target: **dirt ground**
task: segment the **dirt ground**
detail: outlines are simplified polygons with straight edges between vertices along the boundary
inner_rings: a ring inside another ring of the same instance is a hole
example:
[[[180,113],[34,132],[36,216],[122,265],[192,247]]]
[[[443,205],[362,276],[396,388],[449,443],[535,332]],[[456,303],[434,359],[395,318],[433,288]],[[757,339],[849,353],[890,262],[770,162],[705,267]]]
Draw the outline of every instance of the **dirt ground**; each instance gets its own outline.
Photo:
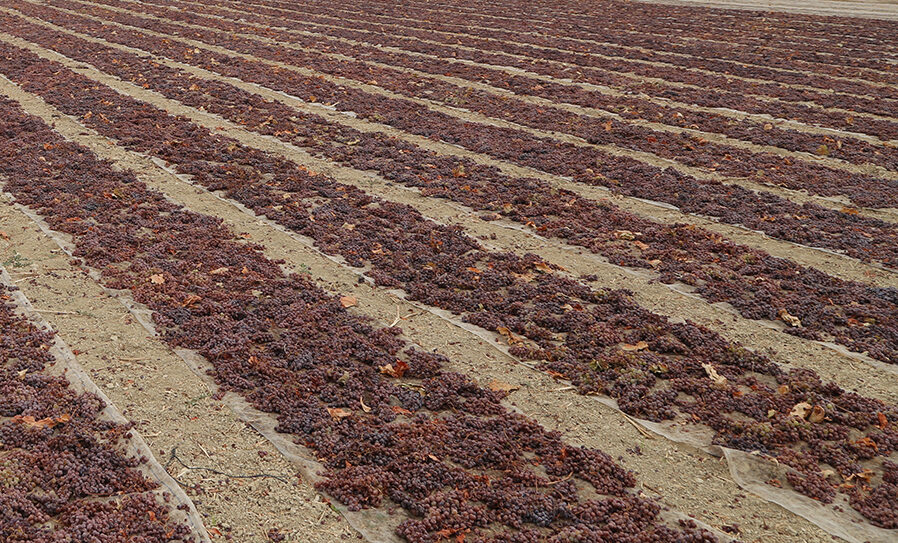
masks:
[[[186,365],[183,360],[141,326],[122,298],[106,291],[84,271],[71,265],[60,244],[6,195],[0,210],[0,229],[10,237],[0,241],[0,260],[30,301],[77,354],[79,362],[125,416],[134,422],[160,461],[192,497],[211,534],[243,542],[265,542],[274,528],[290,541],[325,542],[363,539],[276,448],[228,409]],[[267,257],[283,260],[285,270],[313,275],[326,290],[358,297],[356,310],[385,326],[399,318],[407,340],[449,356],[454,367],[485,383],[499,381],[519,387],[507,402],[575,444],[601,448],[638,473],[642,492],[715,528],[738,525],[740,540],[769,543],[832,541],[832,537],[812,523],[739,488],[722,459],[647,432],[621,412],[583,395],[512,357],[494,335],[461,323],[440,311],[403,300],[400,293],[358,282],[360,271],[318,251],[309,239],[298,236],[236,204],[203,189],[145,156],[123,149],[6,80],[0,80],[0,93],[15,99],[29,112],[53,123],[63,136],[136,173],[141,180],[191,210],[220,217],[233,230],[264,246]],[[535,253],[566,268],[572,277],[596,273],[595,287],[623,287],[635,291],[635,299],[649,309],[671,317],[696,321],[769,355],[780,364],[810,368],[847,388],[890,402],[898,399],[898,374],[890,367],[782,333],[775,324],[744,319],[726,306],[706,304],[682,285],[667,286],[579,249],[533,235],[507,221],[482,222],[472,210],[396,186],[370,172],[357,171],[321,160],[301,149],[249,131],[214,115],[180,104],[39,47],[28,44],[29,50],[77,69],[83,75],[257,148],[282,156],[392,201],[411,204],[434,221],[459,225],[492,248]],[[883,286],[898,286],[898,274],[852,259],[771,239],[765,236],[631,198],[618,197],[539,172],[535,174],[592,198],[609,198],[626,209],[663,222],[688,222],[717,231],[743,243],[825,269],[833,275]],[[898,19],[898,2],[822,2],[762,1],[673,0],[669,3]],[[531,171],[444,144],[409,135],[393,134],[424,147],[497,165],[511,175],[535,175]],[[300,109],[322,113],[319,107],[247,83],[239,87]],[[391,133],[389,128],[330,112],[331,119],[359,129]],[[467,120],[476,115],[431,104],[433,108]],[[0,34],[0,40],[22,45],[16,38]],[[217,77],[194,68],[194,75]]]

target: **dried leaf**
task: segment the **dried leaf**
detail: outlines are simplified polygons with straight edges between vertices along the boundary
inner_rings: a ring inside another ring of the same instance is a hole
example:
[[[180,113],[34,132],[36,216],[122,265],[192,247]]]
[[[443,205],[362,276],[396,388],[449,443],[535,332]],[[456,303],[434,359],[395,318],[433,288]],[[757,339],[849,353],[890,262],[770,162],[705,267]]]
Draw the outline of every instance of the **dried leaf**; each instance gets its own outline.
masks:
[[[864,437],[854,442],[857,445],[865,446],[870,447],[874,449],[874,451],[878,451],[878,446],[876,442],[869,437]]]
[[[649,245],[643,242],[637,240],[632,243],[641,250],[645,250],[649,248]]]
[[[149,279],[151,283],[159,285],[163,284],[165,281],[164,275],[160,274],[153,274],[155,275],[151,275]]]
[[[889,426],[889,422],[887,418],[882,412],[878,413],[878,426],[879,428],[884,430]]]
[[[6,232],[2,231],[0,231],[0,239],[7,240],[11,239],[10,238],[10,237]]]
[[[846,481],[851,481],[855,479],[862,479],[866,481],[870,480],[874,474],[873,470],[868,469],[864,469],[862,472],[849,475],[846,479]],[[869,439],[868,437],[864,439]]]
[[[826,144],[822,144],[816,149],[816,154],[820,156],[828,156],[830,152],[829,148]]]
[[[340,408],[326,408],[331,417],[338,420],[349,416],[353,413],[346,409]]]
[[[726,383],[727,379],[719,374],[711,363],[703,363],[702,366],[705,371],[710,379],[716,384],[722,385]]]
[[[787,385],[783,384],[784,385],[780,385],[777,389],[777,393],[781,395],[785,395],[789,393],[791,388]]]
[[[825,411],[820,405],[815,405],[812,409],[808,417],[808,420],[813,423],[818,423],[823,421],[825,417]]]
[[[363,411],[366,413],[370,413],[372,409],[368,406],[365,403],[362,397],[360,397],[359,400],[361,406]]]
[[[621,350],[630,352],[635,351],[640,351],[648,348],[648,343],[644,341],[640,341],[635,344],[625,344],[621,346]]]
[[[794,406],[790,412],[790,416],[802,419],[805,419],[811,411],[812,407],[810,403],[804,402],[800,402]]]
[[[491,390],[497,392],[502,392],[509,393],[516,390],[520,389],[520,386],[510,384],[495,380],[493,380],[488,385]]]
[[[36,421],[33,416],[24,416],[16,415],[12,420],[33,429],[39,429],[52,428],[59,424],[65,423],[71,421],[71,416],[67,414],[63,414],[57,417],[47,417]]]
[[[849,207],[845,206],[847,207],[842,207],[840,211],[843,213],[851,215],[859,215],[860,211],[857,209]]]
[[[190,294],[182,303],[182,307],[187,307],[192,305],[202,300],[203,299],[199,296],[194,294]]]
[[[397,360],[395,364],[388,364],[383,366],[379,366],[380,373],[391,376],[395,378],[401,378],[409,368],[408,364],[401,360]]]
[[[500,326],[496,329],[499,334],[505,337],[510,345],[518,344],[523,342],[522,339],[515,334],[509,329],[506,327]]]
[[[633,232],[628,230],[614,230],[614,236],[618,239],[628,240],[630,241],[635,240],[640,233]]]
[[[223,275],[228,273],[229,269],[228,267],[222,267],[209,271],[210,275]]]
[[[350,296],[341,296],[340,301],[341,305],[345,308],[356,306],[358,302],[357,298]]]
[[[799,318],[792,315],[788,313],[787,309],[780,309],[778,313],[778,317],[783,321],[793,327],[801,327],[801,322]]]

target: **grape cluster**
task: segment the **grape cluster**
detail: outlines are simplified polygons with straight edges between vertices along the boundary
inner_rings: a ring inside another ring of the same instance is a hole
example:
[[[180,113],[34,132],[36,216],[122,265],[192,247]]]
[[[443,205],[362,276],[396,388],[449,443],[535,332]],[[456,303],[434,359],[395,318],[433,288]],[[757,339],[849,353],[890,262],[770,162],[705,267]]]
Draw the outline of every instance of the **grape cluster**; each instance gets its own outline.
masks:
[[[55,362],[48,348],[53,340],[51,334],[36,327],[15,313],[13,306],[3,302],[0,307],[0,418],[0,487],[0,541],[44,542],[91,541],[127,542],[138,540],[147,542],[194,541],[187,527],[170,519],[167,507],[154,492],[156,485],[137,470],[140,460],[126,457],[119,451],[131,428],[97,418],[104,406],[100,399],[90,394],[75,394],[64,377],[50,375],[44,371]],[[6,290],[0,288],[0,299],[7,299]]]

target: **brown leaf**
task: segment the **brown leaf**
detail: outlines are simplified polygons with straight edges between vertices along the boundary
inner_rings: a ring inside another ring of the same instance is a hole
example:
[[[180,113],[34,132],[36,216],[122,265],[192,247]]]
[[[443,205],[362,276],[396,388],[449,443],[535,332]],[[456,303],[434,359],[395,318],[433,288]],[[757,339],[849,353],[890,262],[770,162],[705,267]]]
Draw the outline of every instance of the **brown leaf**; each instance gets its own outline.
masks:
[[[0,231],[0,239],[7,240],[11,239],[10,238],[10,237],[6,232],[2,231]]]
[[[778,313],[778,317],[783,321],[793,327],[801,327],[801,322],[799,318],[792,315],[788,313],[787,309],[780,309]]]
[[[635,344],[625,344],[621,346],[621,350],[630,352],[635,351],[640,351],[648,348],[648,343],[644,341],[640,341]]]
[[[889,424],[889,422],[887,418],[882,412],[878,413],[878,427],[883,430],[887,428]]]
[[[401,378],[409,368],[408,364],[401,360],[397,360],[395,364],[388,364],[383,366],[379,366],[380,373],[391,376],[397,378]]]
[[[159,285],[163,284],[165,281],[164,275],[160,274],[155,274],[150,276],[149,281],[154,284]]]
[[[522,339],[515,334],[508,328],[503,326],[499,326],[496,330],[500,334],[505,337],[510,345],[518,344],[523,342]]]
[[[645,250],[649,248],[649,245],[643,242],[637,240],[632,243],[637,247],[642,250]]]
[[[825,417],[825,411],[820,405],[814,405],[808,417],[808,420],[813,423],[818,423],[823,421]]]
[[[627,230],[614,230],[614,236],[619,239],[629,240],[630,241],[635,240],[640,233],[634,232]]]
[[[226,267],[220,267],[209,272],[210,275],[223,275],[228,273],[230,268]]]
[[[727,379],[719,374],[716,369],[712,364],[708,363],[703,363],[702,366],[705,371],[710,379],[716,384],[722,385],[726,383]]]
[[[71,421],[71,416],[67,414],[63,414],[57,417],[47,417],[36,421],[33,416],[22,416],[18,415],[12,418],[13,422],[18,422],[30,428],[37,429],[52,428],[59,424],[65,423]]]
[[[332,418],[339,420],[346,417],[351,416],[352,412],[346,409],[340,408],[327,408],[328,413],[330,414]]]
[[[828,156],[830,152],[829,148],[826,144],[822,144],[816,149],[816,154],[820,156]]]
[[[788,385],[782,384],[784,385],[780,385],[777,389],[778,394],[783,395],[787,394],[790,392],[790,388]]]
[[[350,296],[341,296],[340,299],[340,304],[345,308],[356,306],[358,302],[357,298]]]
[[[359,400],[361,406],[363,411],[366,413],[370,413],[372,409],[368,406],[365,403],[362,397],[360,397]]]
[[[181,303],[182,307],[187,307],[193,305],[203,299],[201,297],[195,294],[191,294]]]
[[[857,209],[848,207],[842,207],[840,211],[843,213],[851,215],[859,215],[860,213],[861,212]]]
[[[502,392],[509,393],[516,390],[520,389],[520,386],[510,384],[495,380],[493,380],[488,385],[490,389],[495,392]]]
[[[805,419],[811,411],[812,407],[810,403],[804,402],[800,402],[794,406],[790,412],[790,416],[802,419]]]
[[[854,442],[856,445],[860,445],[870,447],[874,449],[874,451],[878,451],[878,446],[876,442],[869,437],[864,437]]]

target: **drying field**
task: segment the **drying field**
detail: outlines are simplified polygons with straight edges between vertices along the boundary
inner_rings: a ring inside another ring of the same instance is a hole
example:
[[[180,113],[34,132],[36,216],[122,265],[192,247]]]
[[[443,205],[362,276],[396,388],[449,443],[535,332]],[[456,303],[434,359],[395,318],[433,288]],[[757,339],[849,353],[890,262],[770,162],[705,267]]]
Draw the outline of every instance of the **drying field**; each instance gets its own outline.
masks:
[[[608,0],[370,0],[0,0],[0,489],[0,540],[6,542],[331,541],[492,543],[579,542],[890,542],[898,535],[898,5],[857,3],[859,19],[844,18],[844,2],[825,2],[820,14],[792,13],[786,0],[772,13],[747,0],[740,10]]]

